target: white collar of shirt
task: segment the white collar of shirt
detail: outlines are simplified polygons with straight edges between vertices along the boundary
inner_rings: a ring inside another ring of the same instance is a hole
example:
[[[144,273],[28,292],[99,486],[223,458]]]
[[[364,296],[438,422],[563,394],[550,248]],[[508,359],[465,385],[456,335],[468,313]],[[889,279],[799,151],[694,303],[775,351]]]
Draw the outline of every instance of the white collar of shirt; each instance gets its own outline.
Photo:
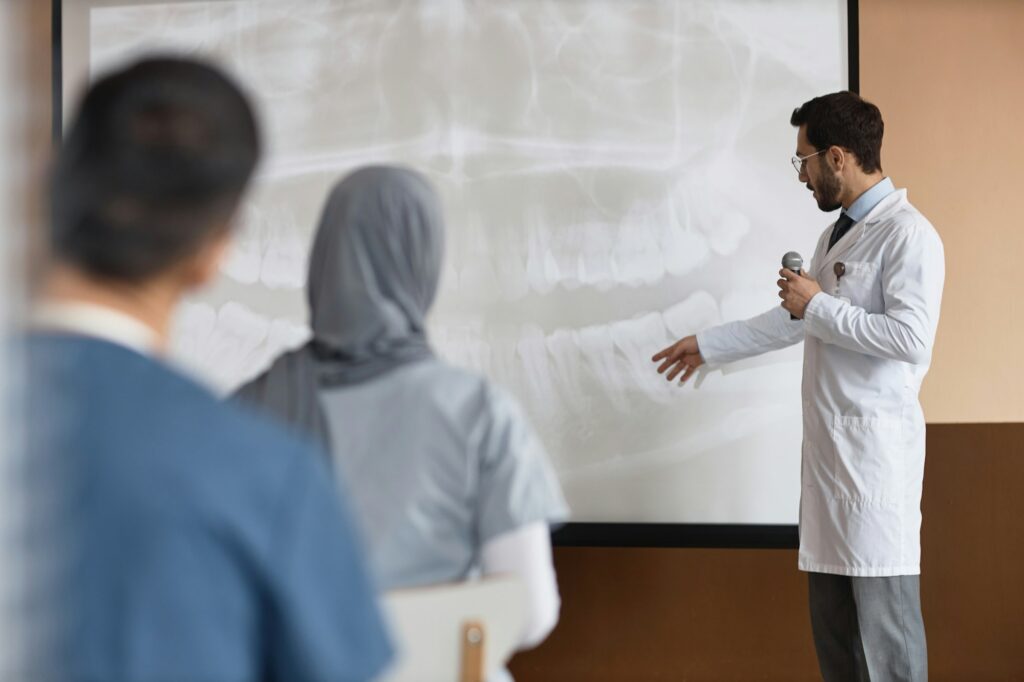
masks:
[[[47,300],[35,305],[30,316],[31,327],[41,331],[55,331],[81,335],[107,341],[130,349],[145,355],[155,355],[159,346],[158,335],[149,327],[136,318],[108,307],[90,303]]]

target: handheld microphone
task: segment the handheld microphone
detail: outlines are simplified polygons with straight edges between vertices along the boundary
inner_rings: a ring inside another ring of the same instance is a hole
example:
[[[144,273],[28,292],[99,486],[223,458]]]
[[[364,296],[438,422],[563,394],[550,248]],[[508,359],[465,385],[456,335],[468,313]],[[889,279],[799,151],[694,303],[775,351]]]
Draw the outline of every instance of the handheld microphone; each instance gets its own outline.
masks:
[[[794,251],[786,253],[782,258],[782,267],[790,270],[798,274],[802,273],[803,260],[801,255]],[[800,319],[791,314],[789,319],[794,320]]]

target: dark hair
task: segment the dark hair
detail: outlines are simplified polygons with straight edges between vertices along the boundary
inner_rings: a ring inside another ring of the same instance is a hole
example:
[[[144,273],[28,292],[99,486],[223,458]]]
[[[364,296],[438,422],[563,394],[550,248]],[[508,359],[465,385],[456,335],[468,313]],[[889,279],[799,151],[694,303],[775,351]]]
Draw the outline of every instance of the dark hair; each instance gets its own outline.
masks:
[[[57,158],[50,188],[53,257],[96,276],[125,281],[140,281],[159,273],[196,251],[205,241],[225,231],[257,163],[260,151],[257,123],[248,101],[232,80],[212,66],[181,58],[148,58],[102,78],[88,90]]]
[[[807,141],[819,151],[834,145],[850,150],[855,154],[863,171],[870,174],[881,169],[881,147],[884,130],[884,125],[879,108],[850,91],[841,91],[811,99],[793,111],[790,121],[792,125],[798,127],[806,124]]]

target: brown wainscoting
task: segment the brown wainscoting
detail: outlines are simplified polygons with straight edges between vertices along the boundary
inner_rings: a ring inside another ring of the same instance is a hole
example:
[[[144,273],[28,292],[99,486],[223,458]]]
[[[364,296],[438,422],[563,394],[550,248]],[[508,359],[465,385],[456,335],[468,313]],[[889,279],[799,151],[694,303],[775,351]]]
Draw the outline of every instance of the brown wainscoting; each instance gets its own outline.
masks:
[[[542,646],[514,658],[511,669],[518,682],[688,680],[818,680],[809,628],[805,576],[796,569],[796,551],[767,550],[557,548],[554,555],[563,601],[560,625]],[[923,608],[928,632],[931,681],[1024,680],[1024,424],[929,425],[923,508]]]

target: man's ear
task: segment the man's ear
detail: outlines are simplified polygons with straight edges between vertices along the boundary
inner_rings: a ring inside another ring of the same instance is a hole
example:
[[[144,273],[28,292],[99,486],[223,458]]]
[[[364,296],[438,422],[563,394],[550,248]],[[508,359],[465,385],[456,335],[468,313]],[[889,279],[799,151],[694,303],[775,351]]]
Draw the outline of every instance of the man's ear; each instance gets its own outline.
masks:
[[[842,172],[845,166],[850,160],[848,152],[839,146],[834,145],[829,148],[827,155],[831,162],[833,169],[838,172]]]

